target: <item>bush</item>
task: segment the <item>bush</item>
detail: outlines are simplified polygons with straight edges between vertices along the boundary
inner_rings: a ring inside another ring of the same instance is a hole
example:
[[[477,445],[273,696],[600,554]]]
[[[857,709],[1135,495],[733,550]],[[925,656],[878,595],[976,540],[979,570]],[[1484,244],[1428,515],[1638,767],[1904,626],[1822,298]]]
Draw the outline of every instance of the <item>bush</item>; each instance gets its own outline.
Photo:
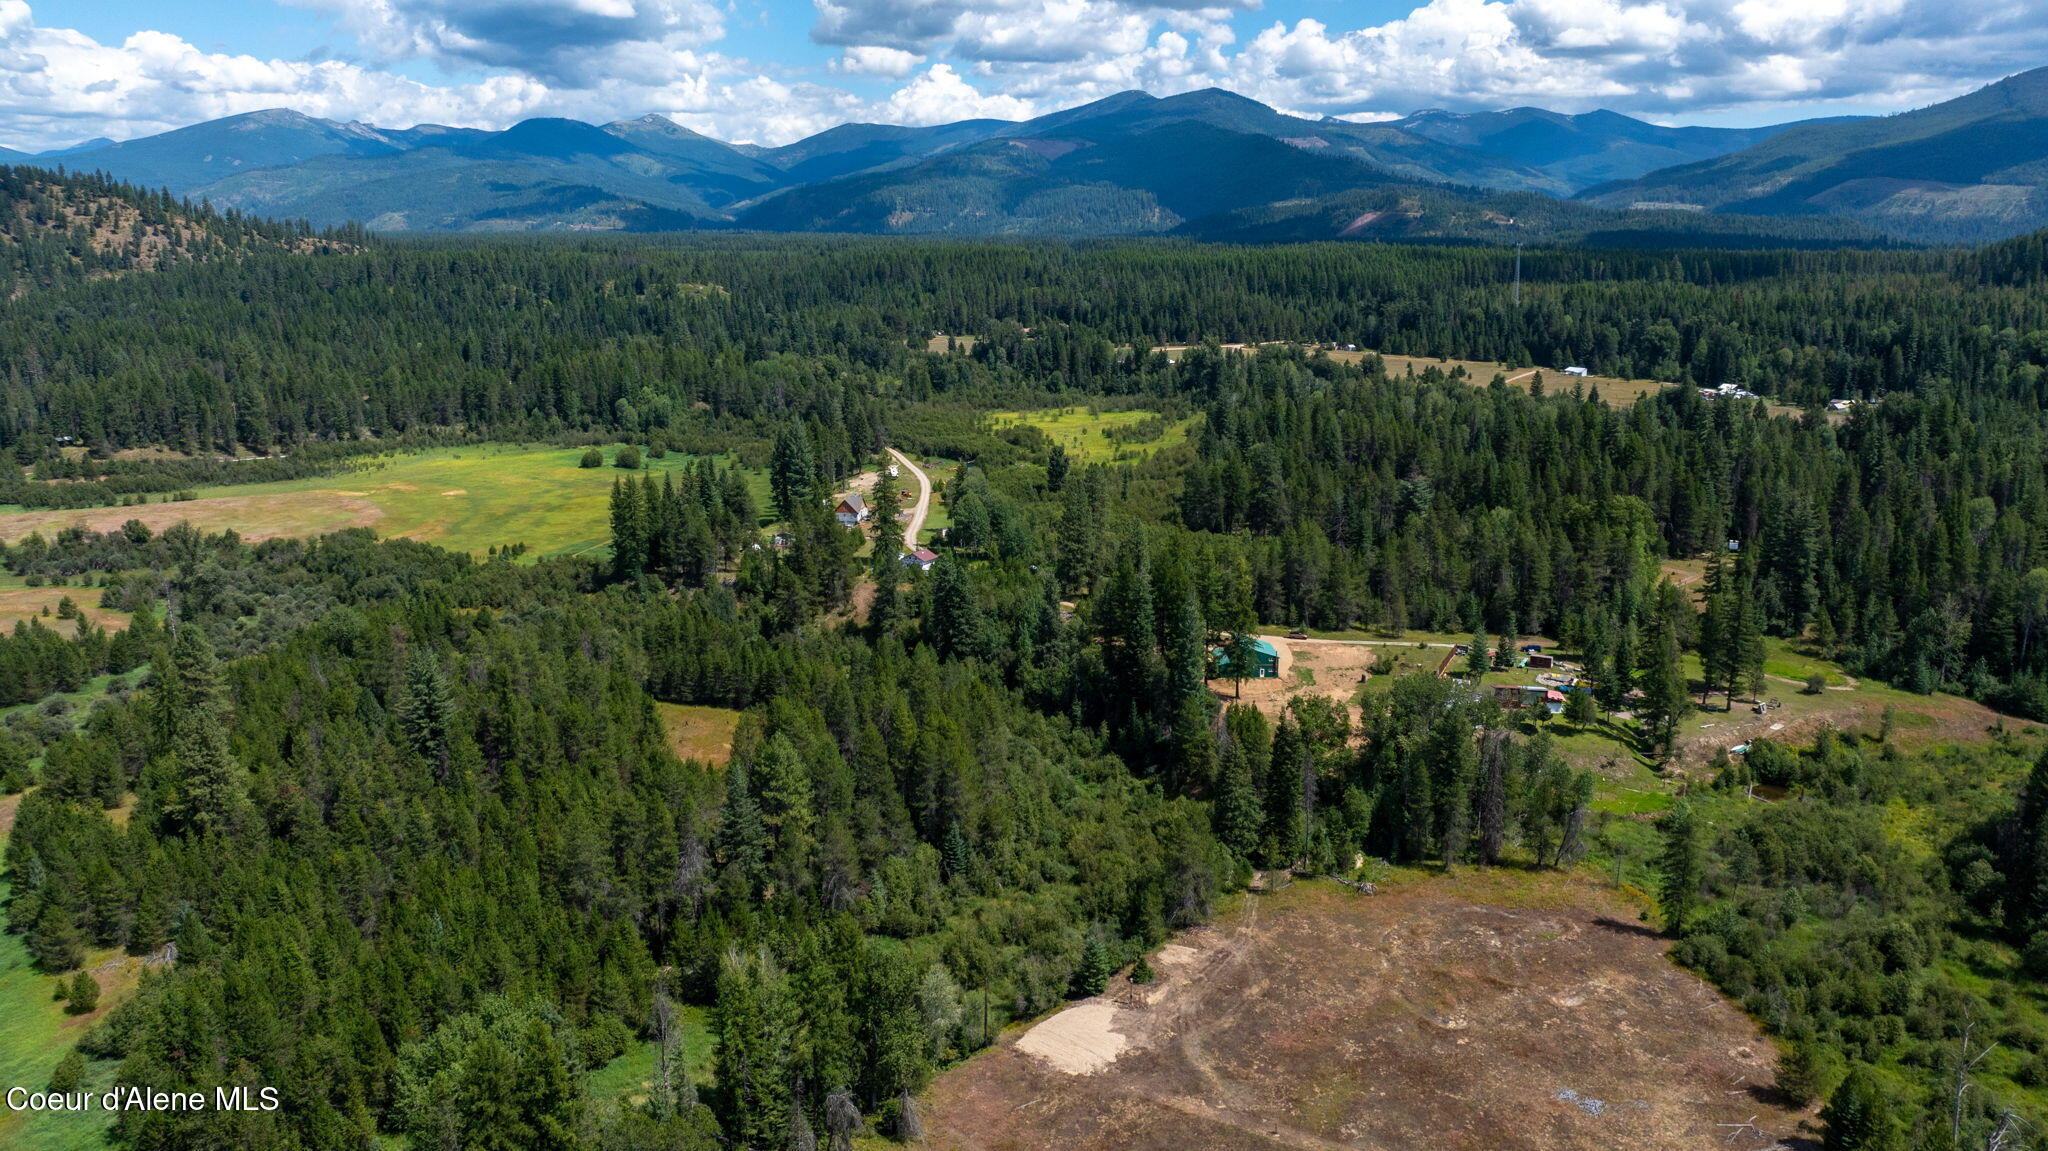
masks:
[[[78,1090],[82,1083],[86,1067],[86,1059],[78,1050],[72,1050],[65,1055],[54,1070],[48,1085],[48,1091],[55,1093],[66,1093]]]
[[[1146,985],[1155,981],[1156,973],[1149,963],[1147,957],[1140,956],[1131,970],[1129,978],[1133,984]]]
[[[1817,672],[1806,676],[1803,690],[1806,695],[1819,695],[1826,689],[1826,681],[1825,676]]]
[[[1831,1097],[1845,1076],[1847,1069],[1839,1055],[1823,1044],[1808,1039],[1793,1042],[1779,1060],[1776,1082],[1778,1088],[1792,1104],[1802,1107],[1815,1099]]]
[[[80,970],[70,984],[67,1011],[72,1014],[87,1014],[98,1008],[101,992],[101,987],[88,971]]]
[[[579,460],[579,467],[588,469],[601,467],[604,461],[602,452],[597,447],[590,447],[584,452]]]
[[[627,446],[620,449],[615,455],[614,467],[625,470],[638,470],[642,465],[642,458],[639,449],[633,446]]]

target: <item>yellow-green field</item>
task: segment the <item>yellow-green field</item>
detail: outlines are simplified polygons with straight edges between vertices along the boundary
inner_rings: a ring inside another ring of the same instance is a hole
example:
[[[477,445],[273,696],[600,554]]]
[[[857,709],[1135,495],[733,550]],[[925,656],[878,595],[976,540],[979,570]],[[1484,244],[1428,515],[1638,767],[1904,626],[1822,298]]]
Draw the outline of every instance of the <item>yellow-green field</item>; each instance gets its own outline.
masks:
[[[734,736],[742,713],[726,708],[657,702],[655,706],[671,751],[680,759],[698,761],[721,767],[730,760]]]
[[[135,518],[159,530],[185,520],[208,533],[232,528],[248,539],[318,535],[353,527],[367,527],[386,537],[405,537],[478,554],[495,545],[526,544],[533,555],[575,554],[605,548],[608,540],[608,496],[614,479],[645,474],[610,467],[616,448],[606,449],[607,467],[579,468],[582,449],[507,445],[478,445],[371,458],[342,473],[307,479],[200,489],[198,499],[133,507],[26,511],[0,515],[0,540],[13,542],[37,530],[47,534],[74,524],[105,532]],[[678,470],[691,458],[672,453],[662,460],[646,459],[644,468],[655,473]],[[767,504],[766,477],[749,475],[758,502]]]
[[[1184,442],[1193,421],[1189,419],[1169,422],[1160,438],[1142,443],[1120,444],[1106,434],[1113,429],[1129,428],[1146,420],[1159,418],[1159,413],[1145,410],[1099,411],[1083,406],[990,413],[997,429],[1022,424],[1037,428],[1063,447],[1077,463],[1099,463],[1138,459]]]
[[[99,627],[111,632],[124,629],[129,625],[130,614],[98,607],[102,592],[98,588],[45,586],[31,588],[20,576],[0,575],[0,632],[10,631],[19,622],[33,619],[67,637],[76,633],[74,621],[58,618],[56,614],[63,598],[70,597],[83,616]]]

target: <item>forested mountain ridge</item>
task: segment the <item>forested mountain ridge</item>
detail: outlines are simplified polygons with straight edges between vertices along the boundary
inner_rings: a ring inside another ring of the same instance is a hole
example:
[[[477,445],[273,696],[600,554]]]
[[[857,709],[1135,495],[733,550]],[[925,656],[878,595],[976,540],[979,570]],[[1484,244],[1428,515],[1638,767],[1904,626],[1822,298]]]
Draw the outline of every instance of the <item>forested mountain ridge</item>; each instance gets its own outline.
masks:
[[[317,234],[303,223],[279,223],[176,200],[169,195],[95,177],[24,167],[0,167],[0,297],[11,298],[31,288],[125,271],[160,269],[235,253],[266,251],[339,251],[361,244],[361,235],[350,232]]]
[[[756,228],[935,232],[1144,233],[1162,231],[1194,216],[1393,181],[1569,195],[1587,181],[1568,172],[1574,162],[1598,164],[1603,175],[1638,175],[1668,155],[1714,155],[1750,136],[1709,130],[1664,129],[1609,114],[1544,120],[1568,125],[1561,140],[1531,138],[1528,131],[1480,132],[1427,115],[1393,125],[1291,116],[1218,88],[1159,98],[1135,90],[1026,121],[974,120],[924,127],[847,124],[777,148],[728,145],[653,115],[596,126],[557,120],[531,120],[497,132],[424,125],[402,130],[323,120],[280,108],[244,114],[122,143],[90,142],[61,152],[63,163],[253,212],[338,224],[354,221],[393,231],[680,230],[728,226],[737,209],[769,197],[745,222]],[[1226,198],[1159,203],[1193,175],[1229,192]],[[1005,139],[1054,164],[1052,172],[992,143]],[[871,212],[836,207],[850,198],[881,204]],[[1057,160],[1077,148],[1096,151],[1062,166]],[[1322,184],[1302,181],[1303,169],[1322,171]]]
[[[2048,154],[2048,67],[2018,74],[1953,100],[1889,117],[1796,125],[1742,151],[1584,190],[1578,198],[1608,208],[1644,202],[1685,204],[1718,212],[1764,215],[1836,215],[1897,233],[1936,239],[1976,241],[2012,235],[2048,225],[2048,181],[2043,180],[2041,159]]]
[[[1553,176],[1574,190],[1739,151],[1799,125],[1785,124],[1739,129],[1656,125],[1606,110],[1569,115],[1538,108],[1525,107],[1489,112],[1456,113],[1443,110],[1424,110],[1389,124],[1404,131],[1449,144],[1497,155]]]

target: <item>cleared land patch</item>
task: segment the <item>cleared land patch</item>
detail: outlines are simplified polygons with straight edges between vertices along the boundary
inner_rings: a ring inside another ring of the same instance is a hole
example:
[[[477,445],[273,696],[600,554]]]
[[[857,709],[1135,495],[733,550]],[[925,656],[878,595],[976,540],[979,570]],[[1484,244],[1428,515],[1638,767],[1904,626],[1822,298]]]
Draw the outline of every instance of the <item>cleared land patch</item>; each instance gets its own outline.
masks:
[[[929,1091],[926,1120],[932,1147],[965,1151],[1234,1148],[1693,1148],[1720,1142],[1730,1124],[1751,1119],[1774,1139],[1792,1135],[1800,1119],[1769,1091],[1776,1052],[1743,1013],[1665,957],[1666,946],[1621,898],[1581,877],[1515,874],[1500,876],[1462,874],[1395,886],[1369,898],[1329,884],[1299,883],[1274,894],[1249,896],[1235,917],[1176,942],[1195,954],[1160,955],[1164,983],[1154,991],[1121,986],[1073,1011],[1109,1011],[1123,1050],[1090,1074],[1075,1074],[1029,1052],[1026,1031],[940,1077]]]
[[[680,759],[699,761],[721,767],[729,761],[734,737],[741,714],[734,710],[714,707],[657,702],[655,706],[671,751]]]
[[[0,575],[0,632],[10,631],[17,623],[33,619],[61,634],[71,636],[76,634],[76,622],[56,616],[62,599],[70,597],[82,616],[108,632],[124,630],[130,623],[130,614],[98,607],[101,591],[93,588],[52,586],[30,587],[19,577]]]
[[[496,546],[524,543],[537,555],[590,552],[608,547],[608,499],[613,480],[646,474],[609,467],[615,449],[606,449],[607,467],[579,468],[582,449],[504,445],[479,445],[371,458],[335,475],[279,482],[202,488],[197,499],[132,507],[24,511],[0,516],[0,539],[11,543],[37,530],[47,535],[74,524],[105,532],[136,518],[157,531],[183,521],[209,533],[232,529],[251,541],[283,536],[314,536],[354,527],[373,528],[380,536],[409,538],[478,554]],[[679,470],[693,459],[673,452],[662,459],[645,459],[644,468],[655,473]],[[758,505],[767,506],[766,478],[749,474]]]
[[[1193,420],[1166,420],[1159,413],[1141,409],[1098,411],[1082,406],[1038,410],[993,412],[990,417],[998,428],[1022,423],[1037,428],[1065,449],[1077,463],[1100,463],[1141,458],[1184,442]],[[1149,421],[1161,422],[1157,437],[1141,440],[1117,439],[1118,433],[1126,437],[1143,433],[1139,427]]]

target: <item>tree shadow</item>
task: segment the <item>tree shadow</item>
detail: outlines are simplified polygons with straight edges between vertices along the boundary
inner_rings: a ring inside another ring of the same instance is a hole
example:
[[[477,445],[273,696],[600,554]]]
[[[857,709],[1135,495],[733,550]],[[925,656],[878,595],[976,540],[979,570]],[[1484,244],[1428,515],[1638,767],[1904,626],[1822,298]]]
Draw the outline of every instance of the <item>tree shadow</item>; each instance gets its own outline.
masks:
[[[1664,939],[1663,933],[1646,924],[1626,922],[1609,916],[1598,916],[1594,921],[1595,926],[1614,933],[1644,938]]]

